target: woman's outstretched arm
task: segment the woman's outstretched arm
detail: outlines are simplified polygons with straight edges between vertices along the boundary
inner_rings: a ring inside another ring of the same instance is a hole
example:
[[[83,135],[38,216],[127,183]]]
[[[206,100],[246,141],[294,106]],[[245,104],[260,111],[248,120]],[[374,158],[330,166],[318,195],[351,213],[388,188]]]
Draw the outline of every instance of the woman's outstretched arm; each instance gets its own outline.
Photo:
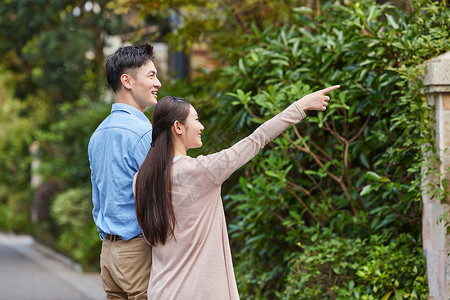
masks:
[[[231,147],[210,155],[197,157],[197,161],[199,165],[213,182],[220,185],[235,171],[256,155],[268,143],[279,135],[289,126],[297,123],[306,117],[305,110],[313,110],[324,111],[326,108],[330,99],[326,94],[340,87],[339,84],[331,87],[311,93],[296,101],[283,111],[261,125],[250,135],[237,143]]]

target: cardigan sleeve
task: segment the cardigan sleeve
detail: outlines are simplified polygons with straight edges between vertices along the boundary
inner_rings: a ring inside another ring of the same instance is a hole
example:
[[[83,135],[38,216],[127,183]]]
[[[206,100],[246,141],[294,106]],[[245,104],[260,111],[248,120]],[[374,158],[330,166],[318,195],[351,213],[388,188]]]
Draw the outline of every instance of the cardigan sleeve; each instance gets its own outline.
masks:
[[[197,162],[208,176],[215,184],[220,185],[234,172],[240,167],[257,155],[262,148],[279,135],[289,126],[297,123],[306,117],[305,113],[299,105],[299,99],[283,111],[258,127],[254,132],[231,147],[210,155],[204,156],[199,156],[196,158]]]

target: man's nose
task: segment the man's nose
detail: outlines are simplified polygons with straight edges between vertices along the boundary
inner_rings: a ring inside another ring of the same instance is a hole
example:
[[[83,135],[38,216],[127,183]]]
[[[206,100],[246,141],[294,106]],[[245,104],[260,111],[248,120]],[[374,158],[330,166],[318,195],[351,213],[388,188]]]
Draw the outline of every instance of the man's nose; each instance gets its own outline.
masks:
[[[156,81],[155,86],[159,88],[162,86],[162,85],[158,78],[156,78]]]

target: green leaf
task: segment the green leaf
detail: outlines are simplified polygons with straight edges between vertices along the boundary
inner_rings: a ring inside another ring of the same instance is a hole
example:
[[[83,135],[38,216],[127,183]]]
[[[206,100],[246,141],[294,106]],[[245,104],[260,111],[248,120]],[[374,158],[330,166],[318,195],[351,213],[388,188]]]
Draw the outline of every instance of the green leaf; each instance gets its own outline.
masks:
[[[381,300],[385,300],[389,299],[389,298],[393,291],[391,291],[389,292],[382,297]]]
[[[367,171],[369,172],[366,172],[365,177],[370,180],[379,181],[381,181],[381,177],[376,173],[371,171]]]
[[[272,62],[271,63],[275,65],[280,65],[289,66],[289,62],[281,59],[274,59],[270,61]]]
[[[247,71],[242,58],[240,58],[238,62],[239,69],[246,75],[247,75]]]
[[[391,15],[387,14],[385,14],[389,24],[395,29],[398,29],[399,27],[398,23],[395,20]]]
[[[299,14],[307,14],[313,12],[311,9],[311,8],[304,6],[300,6],[302,7],[296,7],[292,8],[292,12],[293,11]]]
[[[368,169],[370,168],[370,166],[367,158],[366,155],[365,156],[362,152],[359,156],[361,162],[364,166],[365,167]]]
[[[279,174],[268,170],[266,170],[265,173],[267,175],[275,178],[279,178],[278,179],[282,177],[283,176]]]
[[[370,193],[373,189],[372,185],[368,185],[364,186],[364,187],[360,193],[360,196],[364,196]]]

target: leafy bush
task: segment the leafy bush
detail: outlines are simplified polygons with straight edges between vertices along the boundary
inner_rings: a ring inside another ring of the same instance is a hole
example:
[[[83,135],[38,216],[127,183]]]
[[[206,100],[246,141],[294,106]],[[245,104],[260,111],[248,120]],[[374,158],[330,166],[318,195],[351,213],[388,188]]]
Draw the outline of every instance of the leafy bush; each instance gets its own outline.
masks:
[[[0,218],[2,219],[0,222],[0,229],[2,230],[20,233],[25,233],[30,234],[33,230],[32,224],[30,222],[30,195],[26,192],[18,192],[8,196],[7,204],[0,204]]]
[[[87,150],[89,140],[95,129],[100,123],[109,113],[111,109],[111,104],[100,102],[91,103],[83,99],[73,103],[66,103],[62,104],[57,107],[59,118],[50,124],[48,129],[38,131],[37,137],[42,149],[41,162],[39,171],[46,181],[56,177],[66,187],[82,186],[90,184],[90,171]]]
[[[411,15],[406,15],[399,9],[388,4],[378,5],[373,1],[357,0],[346,6],[328,4],[323,7],[322,15],[313,22],[304,17],[305,9],[295,8],[297,22],[289,27],[272,27],[253,34],[254,45],[242,50],[247,54],[239,59],[237,64],[225,68],[223,74],[231,86],[238,88],[228,103],[234,104],[243,128],[253,129],[255,124],[267,119],[283,109],[291,102],[312,91],[337,83],[341,84],[341,89],[332,93],[329,107],[325,113],[308,112],[309,117],[300,124],[289,129],[242,170],[239,185],[229,196],[232,200],[227,203],[227,211],[234,211],[235,217],[229,227],[235,249],[237,279],[242,297],[248,299],[274,298],[277,291],[283,290],[287,269],[283,267],[300,251],[295,245],[299,241],[307,247],[335,236],[352,240],[357,238],[366,239],[380,232],[386,237],[385,244],[390,246],[403,232],[414,236],[421,235],[421,206],[420,169],[423,164],[422,147],[433,149],[433,121],[421,88],[420,74],[423,70],[423,62],[445,52],[450,46],[448,23],[450,12],[438,4],[418,0]],[[381,282],[377,290],[389,292],[391,282]],[[421,252],[413,252],[406,259],[422,260]],[[347,274],[334,274],[331,283]]]
[[[58,247],[63,251],[79,262],[86,269],[93,270],[98,268],[99,257],[101,245],[96,227],[92,220],[92,211],[91,190],[82,188],[74,188],[57,195],[52,204],[51,213],[56,222],[60,226],[61,233],[58,239]]]
[[[326,240],[320,240],[314,245],[305,246],[302,252],[292,260],[292,267],[287,279],[287,284],[284,294],[279,297],[285,299],[387,299],[391,296],[396,299],[427,299],[428,288],[425,273],[426,267],[420,243],[407,234],[403,234],[387,243],[387,237],[382,235],[375,235],[363,240],[359,238],[351,239],[336,237]]]
[[[29,155],[29,145],[33,139],[35,126],[43,121],[41,113],[47,108],[44,104],[37,107],[32,104],[38,102],[39,94],[21,101],[13,97],[11,85],[11,74],[0,68],[0,177],[0,230],[24,232],[28,233],[32,232],[32,227],[29,221],[30,214],[29,209],[31,205],[30,173],[31,165],[31,159]],[[27,118],[26,113],[27,109],[34,109],[36,116],[33,118]]]
[[[75,103],[66,103],[59,106],[57,111],[61,118],[49,125],[49,130],[42,130],[38,132],[38,138],[42,148],[40,167],[39,171],[46,183],[56,182],[58,187],[53,189],[53,193],[61,190],[65,191],[48,201],[34,202],[38,206],[46,206],[34,208],[38,210],[47,210],[46,203],[51,202],[51,218],[47,220],[39,220],[35,226],[37,239],[67,254],[78,262],[86,269],[93,270],[98,268],[98,262],[101,243],[94,223],[92,219],[92,204],[90,188],[90,172],[87,148],[89,139],[95,129],[99,124],[109,113],[112,105],[105,103],[91,103],[81,100]],[[57,224],[57,230],[52,227]],[[52,244],[52,239],[58,241]]]

